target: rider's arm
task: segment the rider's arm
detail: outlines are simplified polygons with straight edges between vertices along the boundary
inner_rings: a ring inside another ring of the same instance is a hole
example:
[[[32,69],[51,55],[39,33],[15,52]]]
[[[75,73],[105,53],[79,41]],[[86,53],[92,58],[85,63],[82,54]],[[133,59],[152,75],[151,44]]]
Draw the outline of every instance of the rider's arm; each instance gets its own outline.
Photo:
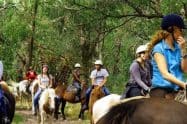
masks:
[[[76,79],[78,81],[81,83],[81,81],[77,75],[75,71],[73,71],[73,75]]]
[[[185,89],[185,83],[179,80],[174,76],[168,72],[166,61],[164,57],[161,53],[155,53],[154,56],[154,58],[162,75],[163,77],[164,78],[169,81]]]
[[[95,83],[95,78],[91,78],[91,84],[94,85]]]
[[[91,80],[91,85],[94,85],[95,83],[95,78],[96,78],[95,74],[96,76],[95,71],[96,70],[92,71],[90,76]]]

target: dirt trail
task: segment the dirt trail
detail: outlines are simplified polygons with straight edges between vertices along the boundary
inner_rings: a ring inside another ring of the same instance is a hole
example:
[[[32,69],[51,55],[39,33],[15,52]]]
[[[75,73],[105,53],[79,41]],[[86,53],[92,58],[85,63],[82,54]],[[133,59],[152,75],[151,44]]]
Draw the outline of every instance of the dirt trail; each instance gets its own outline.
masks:
[[[38,121],[36,116],[33,116],[31,110],[16,110],[16,113],[22,116],[25,120],[22,124],[38,124]],[[66,119],[68,120],[63,120],[61,116],[58,120],[54,120],[54,118],[51,123],[48,119],[47,121],[46,119],[45,124],[89,124],[89,121],[87,120],[80,120],[76,119],[78,120],[74,120]]]

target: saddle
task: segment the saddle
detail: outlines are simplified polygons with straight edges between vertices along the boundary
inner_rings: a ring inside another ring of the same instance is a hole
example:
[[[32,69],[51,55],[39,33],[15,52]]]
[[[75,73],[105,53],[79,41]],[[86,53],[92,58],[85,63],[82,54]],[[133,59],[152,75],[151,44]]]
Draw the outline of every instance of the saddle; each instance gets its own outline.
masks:
[[[68,92],[73,92],[75,94],[79,93],[78,92],[78,88],[73,85],[69,85],[66,90]]]
[[[174,100],[175,100],[184,104],[187,105],[187,96],[186,95],[187,91],[185,90],[180,90],[176,95]]]

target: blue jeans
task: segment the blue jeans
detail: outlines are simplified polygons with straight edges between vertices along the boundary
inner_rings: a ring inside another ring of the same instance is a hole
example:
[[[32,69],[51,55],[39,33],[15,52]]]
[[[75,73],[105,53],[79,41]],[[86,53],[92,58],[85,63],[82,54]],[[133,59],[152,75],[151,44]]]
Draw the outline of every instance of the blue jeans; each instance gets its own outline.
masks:
[[[87,89],[86,94],[86,101],[89,101],[89,98],[92,90],[92,86],[91,86]],[[104,85],[102,88],[103,93],[104,91],[105,96],[109,95],[110,93],[108,89],[108,87],[107,89]]]
[[[34,105],[36,109],[38,106],[39,99],[41,94],[43,90],[42,90],[40,87],[34,96]]]
[[[81,89],[81,86],[79,82],[75,81],[73,81],[73,84],[76,88]]]

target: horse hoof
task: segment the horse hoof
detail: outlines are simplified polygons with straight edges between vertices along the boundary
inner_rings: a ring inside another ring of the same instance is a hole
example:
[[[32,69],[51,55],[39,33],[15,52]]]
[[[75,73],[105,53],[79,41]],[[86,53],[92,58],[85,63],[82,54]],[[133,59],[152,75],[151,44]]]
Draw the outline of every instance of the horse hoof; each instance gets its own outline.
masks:
[[[58,119],[58,115],[55,114],[54,117],[57,121]]]
[[[77,120],[82,121],[82,119],[80,118]]]

